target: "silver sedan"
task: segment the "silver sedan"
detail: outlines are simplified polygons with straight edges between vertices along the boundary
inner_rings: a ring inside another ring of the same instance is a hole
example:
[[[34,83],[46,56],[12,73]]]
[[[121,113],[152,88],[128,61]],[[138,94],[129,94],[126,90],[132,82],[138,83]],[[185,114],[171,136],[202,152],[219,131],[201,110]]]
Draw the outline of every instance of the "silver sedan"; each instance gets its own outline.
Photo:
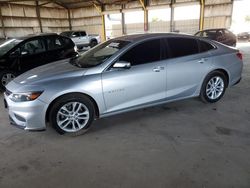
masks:
[[[8,109],[11,122],[27,130],[45,130],[47,122],[51,125],[60,133],[77,134],[85,132],[90,126],[93,120],[99,118],[138,109],[192,97],[199,97],[206,103],[216,102],[222,98],[226,89],[238,83],[241,78],[243,62],[242,55],[238,50],[210,40],[182,34],[141,34],[124,36],[110,40],[99,45],[78,57],[57,62],[34,69],[21,75],[8,84],[5,94],[5,104]]]

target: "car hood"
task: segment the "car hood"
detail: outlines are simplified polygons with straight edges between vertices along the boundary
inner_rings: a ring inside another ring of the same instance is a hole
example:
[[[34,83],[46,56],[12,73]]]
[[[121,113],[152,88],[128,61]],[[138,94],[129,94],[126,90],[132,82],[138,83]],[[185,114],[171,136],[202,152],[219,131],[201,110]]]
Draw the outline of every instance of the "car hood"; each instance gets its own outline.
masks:
[[[21,85],[35,85],[40,83],[49,82],[53,80],[55,80],[69,77],[82,76],[86,71],[86,69],[83,69],[75,66],[69,63],[69,59],[65,60],[57,61],[56,62],[41,66],[31,70],[15,78],[13,81],[14,82]]]

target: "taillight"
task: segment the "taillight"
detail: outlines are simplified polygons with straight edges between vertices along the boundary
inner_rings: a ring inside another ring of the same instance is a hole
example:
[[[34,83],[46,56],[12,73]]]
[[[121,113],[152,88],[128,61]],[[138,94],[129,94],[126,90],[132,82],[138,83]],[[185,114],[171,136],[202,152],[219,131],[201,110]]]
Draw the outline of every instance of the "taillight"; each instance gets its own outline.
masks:
[[[239,59],[242,60],[243,60],[243,57],[242,53],[239,52],[236,54]]]

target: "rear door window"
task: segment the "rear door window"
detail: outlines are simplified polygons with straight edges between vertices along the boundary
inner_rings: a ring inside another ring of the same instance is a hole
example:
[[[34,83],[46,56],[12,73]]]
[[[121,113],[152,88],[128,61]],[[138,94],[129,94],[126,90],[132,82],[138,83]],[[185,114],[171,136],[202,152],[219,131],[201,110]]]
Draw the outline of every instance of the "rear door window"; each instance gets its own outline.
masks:
[[[203,32],[202,31],[197,33],[196,32],[195,36],[199,36],[202,37],[203,36]]]
[[[168,38],[168,43],[170,55],[170,57],[174,58],[186,56],[195,54],[199,53],[199,49],[197,40],[196,39],[186,38],[178,38],[170,37],[172,38]]]
[[[48,48],[48,50],[54,50],[59,49],[63,47],[63,44],[62,39],[61,41],[59,37],[50,37],[46,39]]]
[[[86,36],[86,32],[84,31],[85,32],[80,32],[80,34],[82,37]]]
[[[71,39],[64,37],[61,38],[66,46],[74,46],[74,44],[71,40]]]
[[[74,32],[72,35],[72,37],[80,37],[81,36],[80,32]]]
[[[208,30],[203,32],[203,37],[206,37],[213,40],[216,40],[216,31],[214,30]]]
[[[162,51],[160,39],[154,39],[156,40],[152,40],[141,43],[137,45],[131,49],[128,50],[125,54],[120,57],[120,61],[125,61],[130,62],[132,66],[134,65],[138,65],[142,64],[149,63],[161,60]]]
[[[204,52],[214,49],[216,48],[211,44],[207,42],[200,40],[199,39],[200,51],[201,53]]]

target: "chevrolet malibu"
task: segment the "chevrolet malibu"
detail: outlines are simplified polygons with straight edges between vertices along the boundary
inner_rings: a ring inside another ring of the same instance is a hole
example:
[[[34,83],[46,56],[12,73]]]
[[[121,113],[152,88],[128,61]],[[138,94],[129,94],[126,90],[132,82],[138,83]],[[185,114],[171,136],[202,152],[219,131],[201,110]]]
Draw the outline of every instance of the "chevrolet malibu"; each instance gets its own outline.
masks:
[[[41,130],[46,128],[46,124],[52,125],[59,133],[78,134],[85,132],[90,126],[94,119],[105,117],[116,114],[178,100],[194,97],[200,97],[205,103],[214,103],[221,99],[226,89],[238,83],[241,78],[243,62],[242,55],[238,50],[207,39],[181,34],[159,34],[141,34],[124,36],[110,40],[99,45],[78,57],[55,62],[32,70],[17,77],[6,86],[7,90],[4,94],[5,104],[8,109],[10,119],[12,123],[27,130]]]

